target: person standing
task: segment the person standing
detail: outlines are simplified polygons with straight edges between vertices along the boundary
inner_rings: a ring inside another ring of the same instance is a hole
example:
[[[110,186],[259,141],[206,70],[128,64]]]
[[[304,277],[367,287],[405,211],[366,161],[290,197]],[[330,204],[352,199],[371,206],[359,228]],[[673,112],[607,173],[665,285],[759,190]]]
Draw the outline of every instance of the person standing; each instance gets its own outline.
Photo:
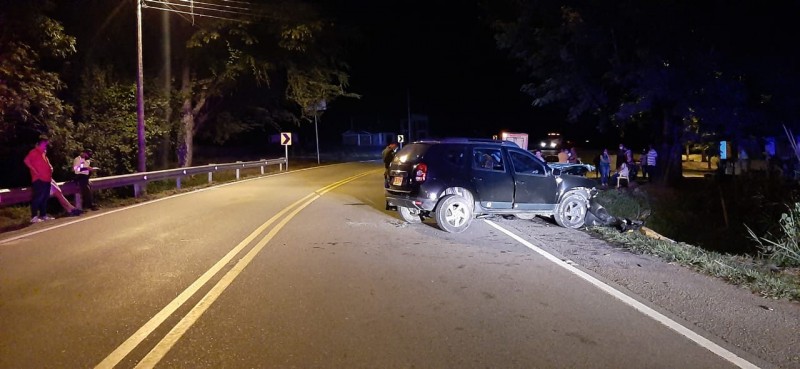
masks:
[[[618,171],[621,165],[621,164],[626,162],[626,151],[627,151],[624,145],[620,143],[618,152],[616,158],[616,160],[615,167]]]
[[[738,154],[738,159],[740,170],[742,173],[746,172],[750,170],[750,161],[749,156],[745,148],[744,147],[740,147]]]
[[[92,151],[88,149],[84,149],[73,161],[73,170],[75,174],[77,183],[80,189],[83,203],[81,207],[84,209],[98,210],[98,208],[94,202],[90,181],[90,177],[93,171],[98,169],[91,166],[91,161]]]
[[[642,172],[642,177],[643,181],[648,179],[647,160],[646,162],[647,154],[647,149],[644,149],[641,154],[639,158],[639,167],[641,168]]]
[[[568,163],[569,157],[568,151],[566,148],[562,148],[558,154],[558,163]]]
[[[646,168],[649,179],[652,182],[654,178],[656,170],[657,160],[658,154],[653,145],[651,144],[648,151],[646,155],[647,156],[646,161]]]
[[[626,148],[625,157],[625,162],[627,166],[630,176],[630,180],[636,180],[639,169],[635,161],[633,153],[631,149]]]
[[[539,148],[533,150],[533,155],[544,162],[546,162],[545,158],[543,157],[542,152]]]
[[[577,151],[575,147],[572,147],[569,152],[568,157],[568,162],[573,164],[577,164],[581,163],[581,162],[578,156]]]
[[[599,159],[599,165],[598,165],[600,172],[601,180],[601,184],[603,187],[607,187],[610,173],[610,167],[611,163],[610,160],[610,156],[608,152],[608,149],[604,149],[602,153],[600,154]]]
[[[391,143],[386,146],[382,152],[382,158],[385,168],[384,176],[385,182],[385,188],[389,188],[389,168],[391,163],[394,158],[397,147],[397,143]]]
[[[37,142],[35,146],[27,155],[24,159],[24,163],[29,169],[32,180],[32,192],[31,209],[32,217],[30,223],[36,223],[48,220],[55,219],[46,214],[47,206],[47,201],[49,198],[51,186],[53,169],[46,154],[47,148],[49,144],[49,139],[42,137]]]

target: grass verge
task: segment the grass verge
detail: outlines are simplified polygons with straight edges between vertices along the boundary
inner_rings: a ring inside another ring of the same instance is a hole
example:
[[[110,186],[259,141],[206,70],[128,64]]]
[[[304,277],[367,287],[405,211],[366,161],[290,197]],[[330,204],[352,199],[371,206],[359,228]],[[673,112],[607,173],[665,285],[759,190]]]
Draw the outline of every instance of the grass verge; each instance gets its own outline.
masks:
[[[723,279],[735,285],[747,288],[764,297],[800,301],[800,268],[779,268],[768,260],[757,256],[728,254],[709,250],[682,242],[674,242],[653,239],[638,232],[631,231],[622,233],[614,229],[605,227],[591,227],[590,231],[601,238],[637,253],[655,255],[666,261],[689,267],[699,272]],[[622,191],[610,190],[600,193],[597,201],[609,210],[610,214],[620,217],[636,218],[647,211],[650,205],[647,195],[644,191]]]

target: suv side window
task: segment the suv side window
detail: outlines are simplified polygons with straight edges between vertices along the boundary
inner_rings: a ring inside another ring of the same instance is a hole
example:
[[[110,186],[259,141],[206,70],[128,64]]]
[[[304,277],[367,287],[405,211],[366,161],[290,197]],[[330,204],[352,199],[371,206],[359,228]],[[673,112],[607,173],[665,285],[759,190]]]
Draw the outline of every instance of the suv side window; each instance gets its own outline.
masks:
[[[473,167],[476,169],[498,171],[505,171],[504,164],[502,158],[502,154],[500,149],[480,148],[475,148],[473,151]]]
[[[546,173],[545,163],[534,157],[520,152],[512,151],[508,151],[514,168],[515,173],[545,175]]]

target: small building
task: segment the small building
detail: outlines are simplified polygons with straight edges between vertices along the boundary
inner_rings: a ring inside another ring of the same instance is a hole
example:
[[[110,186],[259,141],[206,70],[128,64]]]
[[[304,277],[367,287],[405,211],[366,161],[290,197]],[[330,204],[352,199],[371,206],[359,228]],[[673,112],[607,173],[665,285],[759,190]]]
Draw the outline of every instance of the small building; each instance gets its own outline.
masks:
[[[350,146],[384,146],[391,142],[395,142],[396,138],[395,134],[390,132],[381,132],[375,133],[364,131],[349,130],[342,133],[342,144]]]

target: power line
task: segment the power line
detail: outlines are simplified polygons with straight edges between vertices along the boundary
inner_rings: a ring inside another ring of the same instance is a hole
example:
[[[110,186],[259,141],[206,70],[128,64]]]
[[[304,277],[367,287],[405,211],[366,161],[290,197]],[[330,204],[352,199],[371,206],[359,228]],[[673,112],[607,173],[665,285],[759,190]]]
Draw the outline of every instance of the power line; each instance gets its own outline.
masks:
[[[182,14],[178,13],[175,13],[179,16],[188,22],[192,23],[194,26],[194,20],[192,16],[192,19],[187,18],[187,17]],[[168,7],[173,10],[177,10],[171,7],[167,6]],[[154,7],[153,9],[155,9]],[[167,12],[169,12],[168,10]]]
[[[250,21],[239,19],[217,16],[203,14],[184,11],[179,10],[175,9],[158,7],[149,5],[143,5],[143,7],[151,9],[160,10],[180,14],[185,14],[195,16],[211,18],[239,22],[246,23],[250,23]]]
[[[214,15],[195,12],[194,10],[199,8],[193,7],[191,11],[179,10],[174,8],[174,6],[187,7],[192,7],[186,5],[171,3],[167,1],[144,0],[141,7],[175,13],[179,15],[183,14],[192,16],[193,19],[194,16],[217,19],[232,21],[237,22],[249,23],[250,21],[243,19],[226,17],[218,15]],[[198,9],[214,11],[234,15],[255,16],[256,14],[231,11],[222,10],[210,8],[201,7]],[[157,5],[147,5],[147,3],[152,3]]]
[[[224,2],[237,3],[251,5],[251,3],[249,2],[244,1],[230,0],[221,0]]]
[[[200,9],[228,13],[249,14],[253,11],[251,8],[243,7],[232,6],[222,5],[211,3],[194,1],[190,1],[189,4],[176,3],[169,0],[144,0],[145,2],[160,3],[158,4],[171,5],[181,7],[186,7],[194,9]],[[218,7],[223,8],[234,9],[236,10],[217,9],[212,7]],[[206,7],[201,5],[206,5],[211,7]],[[202,6],[196,6],[195,4],[198,4]],[[242,10],[239,12],[235,11],[237,10]]]
[[[201,6],[197,6],[193,5],[197,2],[191,2],[191,5],[181,4],[163,0],[143,0],[147,3],[153,3],[158,4],[169,7],[174,6],[193,9],[189,14],[197,14],[202,16],[202,13],[198,13],[194,11],[196,9],[233,15],[239,15],[252,16],[254,15],[249,8],[242,8],[249,12],[242,12],[233,10],[217,9],[209,7]],[[198,3],[201,4],[210,4],[208,3]],[[212,6],[216,6],[216,4],[211,4]]]

